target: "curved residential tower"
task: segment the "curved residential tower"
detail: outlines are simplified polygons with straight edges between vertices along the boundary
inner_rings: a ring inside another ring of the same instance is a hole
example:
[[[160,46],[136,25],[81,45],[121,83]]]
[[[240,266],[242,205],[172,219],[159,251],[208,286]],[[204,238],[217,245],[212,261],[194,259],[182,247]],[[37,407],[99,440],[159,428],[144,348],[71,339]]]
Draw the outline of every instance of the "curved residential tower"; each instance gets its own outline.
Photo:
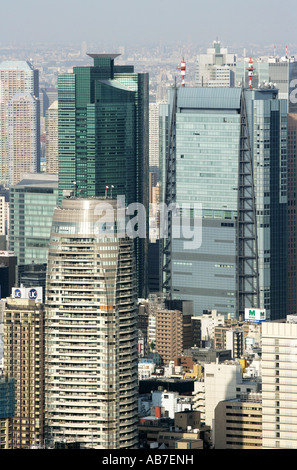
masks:
[[[45,363],[46,438],[49,445],[62,440],[68,442],[75,441],[83,448],[105,449],[136,448],[138,443],[137,420],[138,416],[137,335],[136,313],[137,299],[133,240],[127,237],[119,238],[117,231],[119,220],[116,200],[99,198],[86,199],[80,198],[63,199],[60,207],[55,210],[49,247],[46,298],[46,335]]]

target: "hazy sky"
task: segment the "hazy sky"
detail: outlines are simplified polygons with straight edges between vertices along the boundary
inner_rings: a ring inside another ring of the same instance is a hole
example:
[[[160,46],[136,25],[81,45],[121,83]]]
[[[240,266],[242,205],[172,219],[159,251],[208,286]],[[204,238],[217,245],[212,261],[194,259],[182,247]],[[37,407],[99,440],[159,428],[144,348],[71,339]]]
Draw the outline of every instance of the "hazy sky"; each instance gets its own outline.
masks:
[[[195,43],[200,44],[211,43],[217,36],[225,46],[236,43],[249,45],[254,44],[268,45],[275,44],[280,46],[297,43],[297,4],[296,0],[288,0],[284,2],[269,0],[220,0],[148,0],[47,0],[2,0],[0,19],[0,44],[12,42],[78,42],[116,44],[114,45],[173,43]]]

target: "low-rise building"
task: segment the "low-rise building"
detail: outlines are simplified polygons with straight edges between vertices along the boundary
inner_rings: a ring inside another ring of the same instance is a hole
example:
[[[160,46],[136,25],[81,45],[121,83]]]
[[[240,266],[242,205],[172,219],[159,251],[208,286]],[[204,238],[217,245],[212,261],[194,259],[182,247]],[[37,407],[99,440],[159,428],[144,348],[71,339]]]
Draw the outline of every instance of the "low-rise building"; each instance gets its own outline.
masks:
[[[215,449],[258,449],[262,448],[262,403],[261,394],[251,394],[247,399],[234,399],[219,402],[215,410]]]

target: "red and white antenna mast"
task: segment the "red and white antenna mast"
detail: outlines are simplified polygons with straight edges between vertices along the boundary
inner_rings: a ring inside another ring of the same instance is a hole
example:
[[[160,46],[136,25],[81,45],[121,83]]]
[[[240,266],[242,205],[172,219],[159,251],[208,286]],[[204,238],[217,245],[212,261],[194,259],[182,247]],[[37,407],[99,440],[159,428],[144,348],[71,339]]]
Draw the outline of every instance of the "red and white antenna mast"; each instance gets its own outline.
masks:
[[[182,84],[183,88],[185,85],[185,77],[186,67],[184,57],[181,62],[181,66],[177,68],[181,70]]]
[[[252,78],[254,74],[254,70],[252,57],[251,59],[250,57],[249,63],[249,67],[247,68],[248,72],[249,80],[249,88],[252,89]]]

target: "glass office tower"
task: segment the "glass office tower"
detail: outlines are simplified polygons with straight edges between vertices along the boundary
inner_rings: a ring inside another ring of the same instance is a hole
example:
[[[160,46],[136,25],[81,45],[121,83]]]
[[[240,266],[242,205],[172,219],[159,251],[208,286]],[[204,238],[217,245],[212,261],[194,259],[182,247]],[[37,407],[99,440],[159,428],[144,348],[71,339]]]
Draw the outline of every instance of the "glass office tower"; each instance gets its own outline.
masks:
[[[38,264],[43,264],[47,262],[48,249],[53,213],[58,201],[58,180],[57,175],[43,173],[41,174],[25,174],[20,182],[10,189],[10,215],[9,248],[17,255],[19,265],[25,265],[33,263]]]
[[[68,443],[74,441],[82,448],[107,449],[136,448],[138,443],[138,383],[137,366],[138,362],[137,347],[138,334],[137,325],[137,299],[133,240],[128,237],[119,238],[116,229],[119,217],[115,199],[85,198],[62,199],[61,207],[55,208],[50,243],[47,273],[46,308],[45,329],[46,333],[45,362],[46,439],[48,444],[64,440]],[[107,203],[109,207],[106,225],[100,224],[100,208]]]
[[[167,241],[163,239],[163,287],[173,299],[194,300],[194,314],[201,315],[204,310],[215,309],[236,318],[244,308],[255,307],[266,308],[268,317],[279,318],[286,314],[286,154],[287,104],[285,100],[279,100],[276,89],[242,90],[238,88],[174,88],[169,91],[169,105],[161,108],[161,135],[163,139],[161,149],[162,201],[168,201],[168,193],[184,213],[183,204],[201,204],[202,230],[202,242],[199,248],[185,250],[185,238],[172,237],[171,244],[165,255]],[[173,171],[168,172],[168,149],[172,148]],[[167,134],[167,143],[174,139],[174,144],[166,147],[163,142]],[[190,225],[194,227],[194,215],[190,216]],[[245,229],[248,224],[251,229],[249,235]],[[251,292],[247,293],[249,280]],[[170,181],[170,173],[175,175]]]
[[[94,61],[94,66],[74,67],[72,74],[61,74],[58,79],[59,125],[59,202],[68,191],[75,191],[75,195],[81,197],[104,196],[107,185],[109,194],[113,185],[112,196],[125,196],[126,205],[137,202],[143,204],[148,214],[148,166],[149,162],[148,145],[148,124],[149,120],[148,105],[148,73],[134,73],[134,66],[118,66],[113,63],[118,54],[88,54]],[[139,292],[139,296],[145,297],[147,285],[147,245],[144,239],[137,239],[135,243]]]

